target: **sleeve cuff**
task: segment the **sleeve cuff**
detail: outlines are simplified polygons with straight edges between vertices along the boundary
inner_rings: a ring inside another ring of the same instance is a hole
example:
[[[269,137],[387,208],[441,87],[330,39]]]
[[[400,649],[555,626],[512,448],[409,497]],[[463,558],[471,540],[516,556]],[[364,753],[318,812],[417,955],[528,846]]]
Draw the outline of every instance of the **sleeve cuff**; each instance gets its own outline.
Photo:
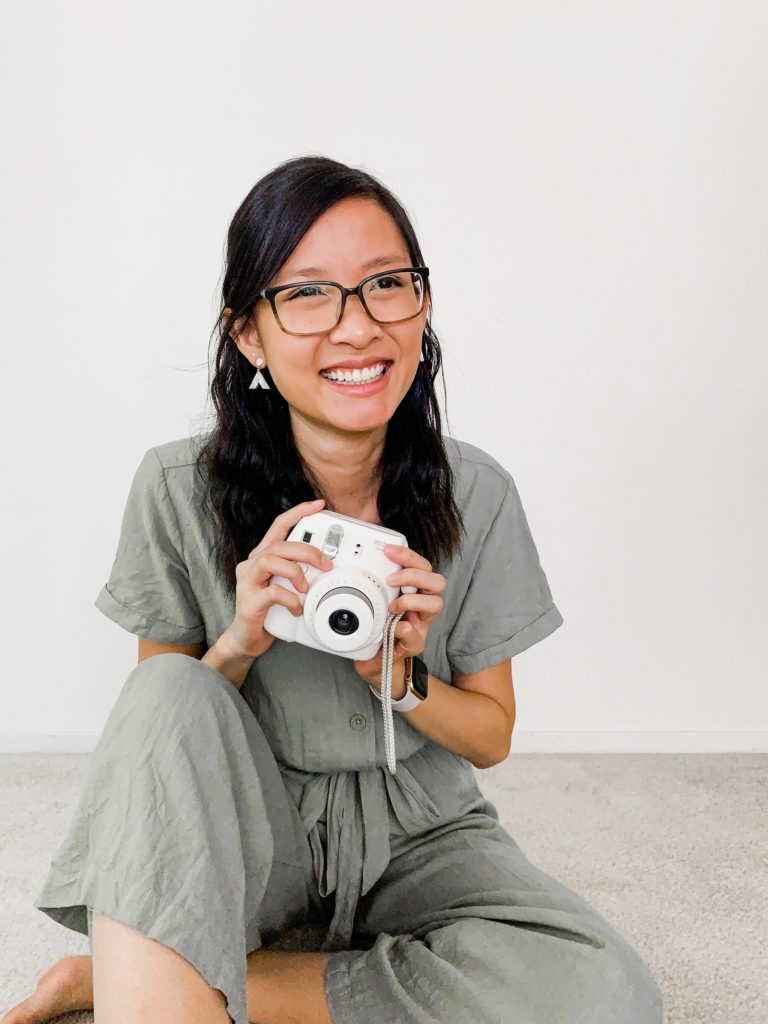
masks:
[[[157,643],[170,644],[188,644],[206,642],[205,627],[203,623],[191,627],[169,623],[156,619],[149,619],[145,614],[118,601],[105,584],[94,601],[94,606],[107,617],[129,632]]]
[[[552,633],[564,622],[563,617],[554,602],[539,616],[521,629],[512,637],[486,650],[470,654],[452,654],[448,652],[448,661],[452,670],[462,674],[469,674],[491,667],[520,653]]]

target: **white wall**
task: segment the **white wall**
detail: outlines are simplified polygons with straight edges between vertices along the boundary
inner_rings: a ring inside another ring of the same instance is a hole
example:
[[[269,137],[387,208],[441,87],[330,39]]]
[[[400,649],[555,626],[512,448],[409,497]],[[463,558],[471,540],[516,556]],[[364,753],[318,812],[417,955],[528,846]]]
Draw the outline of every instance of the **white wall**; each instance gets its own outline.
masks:
[[[767,7],[759,2],[534,3],[416,4],[104,4],[77,2],[6,6],[2,35],[3,400],[3,673],[0,733],[4,749],[90,749],[136,656],[136,641],[92,607],[110,568],[128,484],[145,448],[195,430],[205,409],[208,352],[227,223],[254,182],[283,158],[320,152],[368,169],[396,191],[412,215],[433,277],[435,326],[445,346],[450,431],[492,452],[514,473],[564,625],[513,662],[518,706],[516,749],[768,749],[766,389],[768,112]]]

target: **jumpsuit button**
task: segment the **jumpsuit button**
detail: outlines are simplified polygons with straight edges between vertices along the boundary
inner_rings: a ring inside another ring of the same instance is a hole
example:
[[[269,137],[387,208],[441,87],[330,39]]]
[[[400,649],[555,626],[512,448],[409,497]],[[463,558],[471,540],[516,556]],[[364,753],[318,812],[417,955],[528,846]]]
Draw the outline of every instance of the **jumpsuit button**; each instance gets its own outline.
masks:
[[[351,717],[349,721],[352,728],[357,730],[361,730],[365,728],[367,723],[366,717],[362,714],[356,713]]]

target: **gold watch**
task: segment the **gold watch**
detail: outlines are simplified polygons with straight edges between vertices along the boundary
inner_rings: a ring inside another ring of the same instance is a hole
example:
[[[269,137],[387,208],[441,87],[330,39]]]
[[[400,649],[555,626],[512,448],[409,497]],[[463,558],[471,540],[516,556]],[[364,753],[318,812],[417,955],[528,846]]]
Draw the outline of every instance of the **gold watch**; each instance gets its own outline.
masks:
[[[404,679],[406,686],[406,692],[400,700],[391,700],[392,709],[402,712],[411,710],[417,707],[426,699],[428,688],[428,669],[418,656],[408,656],[404,657]],[[382,697],[378,690],[369,684],[370,691],[382,702]]]

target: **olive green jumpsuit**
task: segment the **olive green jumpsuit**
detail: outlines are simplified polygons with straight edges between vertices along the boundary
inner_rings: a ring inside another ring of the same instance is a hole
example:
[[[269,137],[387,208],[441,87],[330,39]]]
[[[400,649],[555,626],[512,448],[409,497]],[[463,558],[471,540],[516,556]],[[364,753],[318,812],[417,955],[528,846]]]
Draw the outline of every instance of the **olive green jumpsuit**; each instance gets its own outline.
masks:
[[[177,950],[224,996],[234,1024],[246,1024],[246,955],[294,925],[318,922],[326,936],[320,950],[330,952],[324,990],[334,1024],[662,1024],[662,996],[655,977],[626,938],[587,902],[530,862],[480,791],[471,762],[424,736],[404,715],[394,712],[396,773],[387,767],[381,705],[349,659],[279,639],[254,662],[240,691],[211,666],[183,654],[145,659],[126,677],[97,744],[68,833],[57,850],[34,906],[70,929],[89,935],[95,909]],[[513,478],[493,457],[474,445],[445,436],[467,534],[459,554],[432,567],[446,578],[441,614],[430,627],[423,658],[433,676],[449,684],[453,673],[472,673],[509,659],[552,633],[564,621],[552,598]],[[128,632],[164,644],[214,643],[234,618],[234,601],[215,575],[212,556],[215,531],[193,463],[200,437],[189,437],[148,448],[132,480],[112,571],[94,604]]]

